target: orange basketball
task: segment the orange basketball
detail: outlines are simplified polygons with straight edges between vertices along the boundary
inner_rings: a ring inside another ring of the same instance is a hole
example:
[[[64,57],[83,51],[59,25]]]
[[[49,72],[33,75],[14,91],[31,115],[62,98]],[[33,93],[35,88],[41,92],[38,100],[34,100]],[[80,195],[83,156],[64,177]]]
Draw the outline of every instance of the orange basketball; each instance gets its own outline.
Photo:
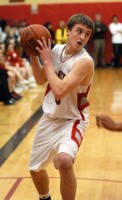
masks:
[[[38,53],[36,49],[36,48],[38,45],[37,41],[38,39],[41,40],[43,36],[45,39],[47,43],[49,37],[51,40],[51,35],[47,28],[42,25],[38,24],[33,24],[31,25],[30,25],[24,28],[21,34],[20,41],[21,45],[25,52],[29,55],[38,55]]]

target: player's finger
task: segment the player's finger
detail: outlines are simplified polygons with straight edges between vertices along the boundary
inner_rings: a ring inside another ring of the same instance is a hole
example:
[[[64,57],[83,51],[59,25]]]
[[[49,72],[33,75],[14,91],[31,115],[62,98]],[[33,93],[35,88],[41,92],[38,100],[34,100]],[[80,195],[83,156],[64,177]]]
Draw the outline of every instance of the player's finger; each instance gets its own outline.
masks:
[[[100,126],[99,121],[96,121],[96,125],[99,127]]]
[[[37,46],[36,49],[40,55],[41,51],[40,48]]]
[[[44,48],[47,48],[47,43],[44,37],[42,37],[42,40]]]
[[[97,124],[98,123],[100,119],[100,118],[97,114],[96,119]]]
[[[44,49],[44,47],[43,44],[41,40],[37,40],[37,42],[39,46],[36,47],[37,50],[41,50],[41,49]],[[39,47],[41,47],[39,48]],[[40,49],[40,48],[42,48]]]
[[[98,116],[96,116],[96,126],[97,124],[98,128],[103,127],[103,124],[101,118]]]
[[[51,41],[49,37],[48,40],[48,48],[51,49]]]

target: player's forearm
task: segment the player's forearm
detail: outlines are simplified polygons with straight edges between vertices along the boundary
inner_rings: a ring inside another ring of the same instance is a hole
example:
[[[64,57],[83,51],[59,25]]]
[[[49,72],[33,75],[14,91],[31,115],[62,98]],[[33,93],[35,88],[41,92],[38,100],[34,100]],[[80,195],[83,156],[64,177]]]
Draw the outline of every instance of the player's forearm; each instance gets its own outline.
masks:
[[[43,67],[40,62],[38,56],[30,56],[32,69],[33,73],[35,79],[37,84],[41,85],[45,83],[46,82],[46,78],[45,73]]]
[[[49,65],[44,67],[45,69],[46,75],[52,91],[56,99],[61,99],[63,94],[63,82],[56,74],[54,70],[54,68],[52,64]]]

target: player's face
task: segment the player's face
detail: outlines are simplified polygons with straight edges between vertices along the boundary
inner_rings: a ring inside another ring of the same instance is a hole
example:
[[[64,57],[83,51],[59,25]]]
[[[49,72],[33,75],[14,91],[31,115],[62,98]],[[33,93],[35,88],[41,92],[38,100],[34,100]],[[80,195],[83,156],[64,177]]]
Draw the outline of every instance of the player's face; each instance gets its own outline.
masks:
[[[76,24],[71,30],[67,29],[67,38],[68,36],[67,44],[69,45],[72,50],[73,51],[77,51],[77,52],[79,51],[85,46],[89,39],[92,33],[92,29],[88,28],[86,25],[80,24]]]

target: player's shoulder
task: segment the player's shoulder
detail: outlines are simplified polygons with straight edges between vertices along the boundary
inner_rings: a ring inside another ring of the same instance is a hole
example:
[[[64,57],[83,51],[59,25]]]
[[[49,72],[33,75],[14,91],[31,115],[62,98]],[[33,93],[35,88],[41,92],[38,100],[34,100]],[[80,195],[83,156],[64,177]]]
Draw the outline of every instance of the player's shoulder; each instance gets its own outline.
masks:
[[[92,61],[93,61],[93,58],[92,57],[85,48],[83,48],[80,53],[80,57],[83,58],[90,60],[89,59]]]
[[[52,52],[53,56],[57,56],[60,55],[65,45],[61,44],[57,44],[53,47]]]
[[[85,48],[83,48],[80,53],[79,58],[77,59],[77,63],[79,66],[83,66],[81,67],[89,70],[91,67],[91,70],[94,70],[94,61],[92,57],[87,51]]]
[[[63,49],[65,45],[63,44],[57,44],[53,47],[52,51],[56,51],[61,49],[62,50]]]

